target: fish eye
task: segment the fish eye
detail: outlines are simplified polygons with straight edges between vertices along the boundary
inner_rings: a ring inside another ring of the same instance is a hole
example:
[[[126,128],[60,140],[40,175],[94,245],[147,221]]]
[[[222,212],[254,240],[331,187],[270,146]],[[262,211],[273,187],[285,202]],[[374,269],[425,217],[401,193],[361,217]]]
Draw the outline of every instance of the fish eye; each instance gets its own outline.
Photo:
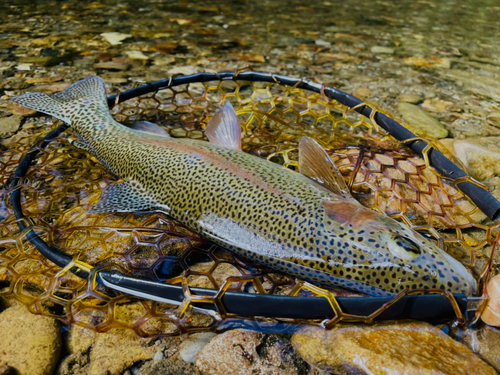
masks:
[[[392,236],[389,240],[387,246],[392,255],[398,258],[405,260],[412,260],[418,257],[422,252],[418,245],[415,242],[408,238],[400,236]]]

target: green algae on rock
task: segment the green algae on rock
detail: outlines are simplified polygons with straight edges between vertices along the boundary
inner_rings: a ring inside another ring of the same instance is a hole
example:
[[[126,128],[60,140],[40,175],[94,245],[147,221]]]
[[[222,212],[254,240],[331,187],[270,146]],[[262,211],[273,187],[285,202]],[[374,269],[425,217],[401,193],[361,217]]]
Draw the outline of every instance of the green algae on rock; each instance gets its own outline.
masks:
[[[403,374],[409,375],[418,374],[456,374],[495,375],[496,371],[464,346],[427,323],[408,322],[404,323],[393,323],[389,322],[362,327],[358,325],[341,324],[336,326],[330,331],[315,327],[307,327],[302,329],[292,337],[292,345],[306,362],[322,370],[336,373],[346,370],[376,375]]]

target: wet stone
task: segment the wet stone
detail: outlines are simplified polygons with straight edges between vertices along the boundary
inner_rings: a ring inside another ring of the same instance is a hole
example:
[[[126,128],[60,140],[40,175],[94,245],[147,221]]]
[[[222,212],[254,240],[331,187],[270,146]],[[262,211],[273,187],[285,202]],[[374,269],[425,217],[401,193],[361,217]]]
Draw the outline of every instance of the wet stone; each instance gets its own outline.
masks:
[[[486,325],[479,329],[467,329],[462,337],[462,343],[468,347],[472,351],[477,354],[498,371],[500,371],[500,329]]]
[[[478,180],[482,180],[494,177],[500,175],[500,137],[481,137],[466,140],[444,139],[442,142],[454,156],[462,162],[472,176]]]
[[[186,137],[187,133],[184,129],[180,128],[177,128],[170,130],[170,135],[173,137],[178,138],[182,138]]]
[[[324,371],[337,373],[386,374],[404,374],[408,375],[417,374],[458,374],[495,375],[496,371],[464,346],[427,323],[408,322],[397,324],[388,322],[371,326],[347,325],[337,325],[330,331],[317,327],[309,327],[302,329],[292,337],[293,346],[306,362]]]
[[[422,100],[421,96],[416,94],[402,94],[399,98],[400,102],[402,102],[414,104],[418,104],[423,101]]]
[[[19,129],[21,122],[21,120],[23,116],[19,115],[11,115],[13,116],[2,118],[0,120],[0,137],[4,138],[14,133]]]
[[[371,48],[371,52],[377,54],[387,54],[391,55],[395,53],[395,49],[390,47],[382,46],[374,46]]]
[[[0,366],[12,367],[18,375],[41,375],[50,374],[54,371],[58,361],[61,347],[61,338],[58,322],[52,318],[32,314],[23,305],[18,305],[9,308],[0,314],[0,330],[1,334],[0,347]]]
[[[188,336],[187,340],[183,341],[179,348],[179,354],[181,358],[185,361],[190,363],[194,363],[197,355],[210,340],[216,336],[216,334],[211,332],[204,332],[200,333],[196,333]]]
[[[448,134],[448,130],[436,119],[420,107],[409,103],[400,102],[398,104],[398,108],[405,121],[409,123],[409,125],[413,127],[424,131],[431,136],[437,138],[445,138]]]

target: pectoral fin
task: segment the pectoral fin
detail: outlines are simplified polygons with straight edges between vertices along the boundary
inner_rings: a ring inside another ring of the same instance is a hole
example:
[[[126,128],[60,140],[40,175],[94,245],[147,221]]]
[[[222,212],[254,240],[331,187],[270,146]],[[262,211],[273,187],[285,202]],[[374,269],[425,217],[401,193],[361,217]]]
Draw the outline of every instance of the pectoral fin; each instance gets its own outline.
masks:
[[[99,201],[88,209],[89,214],[90,213],[130,212],[148,210],[154,209],[157,205],[157,202],[155,198],[151,196],[143,186],[134,180],[129,180],[124,182],[111,185],[106,188],[101,194]]]
[[[150,134],[159,135],[164,137],[171,138],[169,134],[166,130],[155,124],[147,121],[139,121],[134,123],[131,127],[132,128],[139,131],[145,132]]]
[[[320,145],[316,141],[309,137],[302,137],[299,144],[299,172],[314,180],[333,192],[347,198],[352,198],[343,178],[332,159]]]
[[[241,150],[241,129],[238,118],[232,106],[229,102],[226,102],[222,109],[217,112],[209,122],[206,127],[205,133],[210,142],[216,144],[227,147],[228,148]]]

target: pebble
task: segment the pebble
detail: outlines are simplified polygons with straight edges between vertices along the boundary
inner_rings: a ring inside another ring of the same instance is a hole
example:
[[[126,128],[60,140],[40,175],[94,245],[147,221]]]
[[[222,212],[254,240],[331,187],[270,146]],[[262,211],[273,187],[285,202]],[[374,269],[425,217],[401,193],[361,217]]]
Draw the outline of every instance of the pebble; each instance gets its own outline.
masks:
[[[328,331],[318,327],[307,327],[302,329],[292,337],[292,344],[295,349],[308,363],[324,371],[336,373],[351,373],[374,374],[403,374],[407,375],[428,374],[456,374],[495,375],[496,371],[464,346],[427,323],[416,322],[398,323],[385,322],[370,326],[350,325],[344,324],[335,326],[332,330]]]
[[[414,104],[418,104],[418,103],[422,102],[422,98],[420,95],[414,94],[403,94],[399,97],[399,101],[402,102]]]
[[[471,176],[480,181],[489,178],[500,175],[500,136],[494,137],[482,137],[463,140],[449,139],[440,140],[443,144],[454,156],[460,160],[467,169]]]
[[[408,65],[417,66],[421,66],[439,68],[449,69],[451,66],[451,60],[447,58],[435,57],[424,58],[420,57],[409,57],[403,61]]]
[[[444,138],[448,135],[448,131],[438,120],[433,117],[423,109],[416,105],[408,103],[400,102],[398,104],[398,108],[404,120],[409,123],[409,125],[413,127],[424,131],[431,136],[437,138]]]
[[[190,363],[194,363],[197,355],[204,346],[207,345],[210,340],[216,336],[216,334],[211,332],[203,332],[201,333],[195,333],[188,336],[187,340],[180,345],[179,352],[180,357],[185,361]]]
[[[130,59],[137,60],[149,60],[149,57],[144,54],[143,52],[139,51],[126,51],[125,53]]]
[[[205,375],[253,375],[257,374],[276,375],[295,375],[308,373],[307,365],[293,350],[289,342],[279,339],[273,335],[264,335],[260,333],[243,329],[235,329],[216,336],[199,352],[195,362],[197,368]]]
[[[16,374],[23,375],[43,375],[53,373],[58,362],[61,348],[61,336],[58,322],[53,318],[32,314],[22,305],[17,305],[7,309],[0,314],[0,330],[1,334],[0,347],[0,365],[13,368]]]
[[[132,37],[132,35],[115,32],[111,32],[107,33],[101,33],[100,35],[108,42],[112,45],[117,45],[122,44],[121,42],[126,39]]]
[[[170,135],[173,137],[178,138],[182,138],[186,137],[187,133],[184,129],[180,128],[175,128],[171,130],[170,131]]]
[[[162,351],[157,351],[159,352],[156,352],[153,358],[154,361],[156,362],[162,359],[163,357],[164,359],[164,355]]]
[[[365,98],[369,96],[371,94],[371,90],[365,87],[359,87],[355,90],[354,95],[358,97]]]
[[[123,63],[111,61],[106,61],[108,62],[101,62],[94,64],[94,68],[97,69],[116,70],[126,70],[128,69],[130,65],[126,63]]]
[[[377,54],[389,54],[391,55],[395,53],[395,49],[390,47],[382,46],[375,46],[371,47],[371,52]]]
[[[11,112],[13,115],[17,115],[23,117],[32,115],[37,113],[37,111],[26,107],[24,107],[12,101],[9,101],[7,108],[7,110]]]
[[[5,137],[15,132],[19,129],[21,122],[21,120],[23,116],[19,115],[11,115],[13,116],[5,117],[0,119],[0,137]]]

